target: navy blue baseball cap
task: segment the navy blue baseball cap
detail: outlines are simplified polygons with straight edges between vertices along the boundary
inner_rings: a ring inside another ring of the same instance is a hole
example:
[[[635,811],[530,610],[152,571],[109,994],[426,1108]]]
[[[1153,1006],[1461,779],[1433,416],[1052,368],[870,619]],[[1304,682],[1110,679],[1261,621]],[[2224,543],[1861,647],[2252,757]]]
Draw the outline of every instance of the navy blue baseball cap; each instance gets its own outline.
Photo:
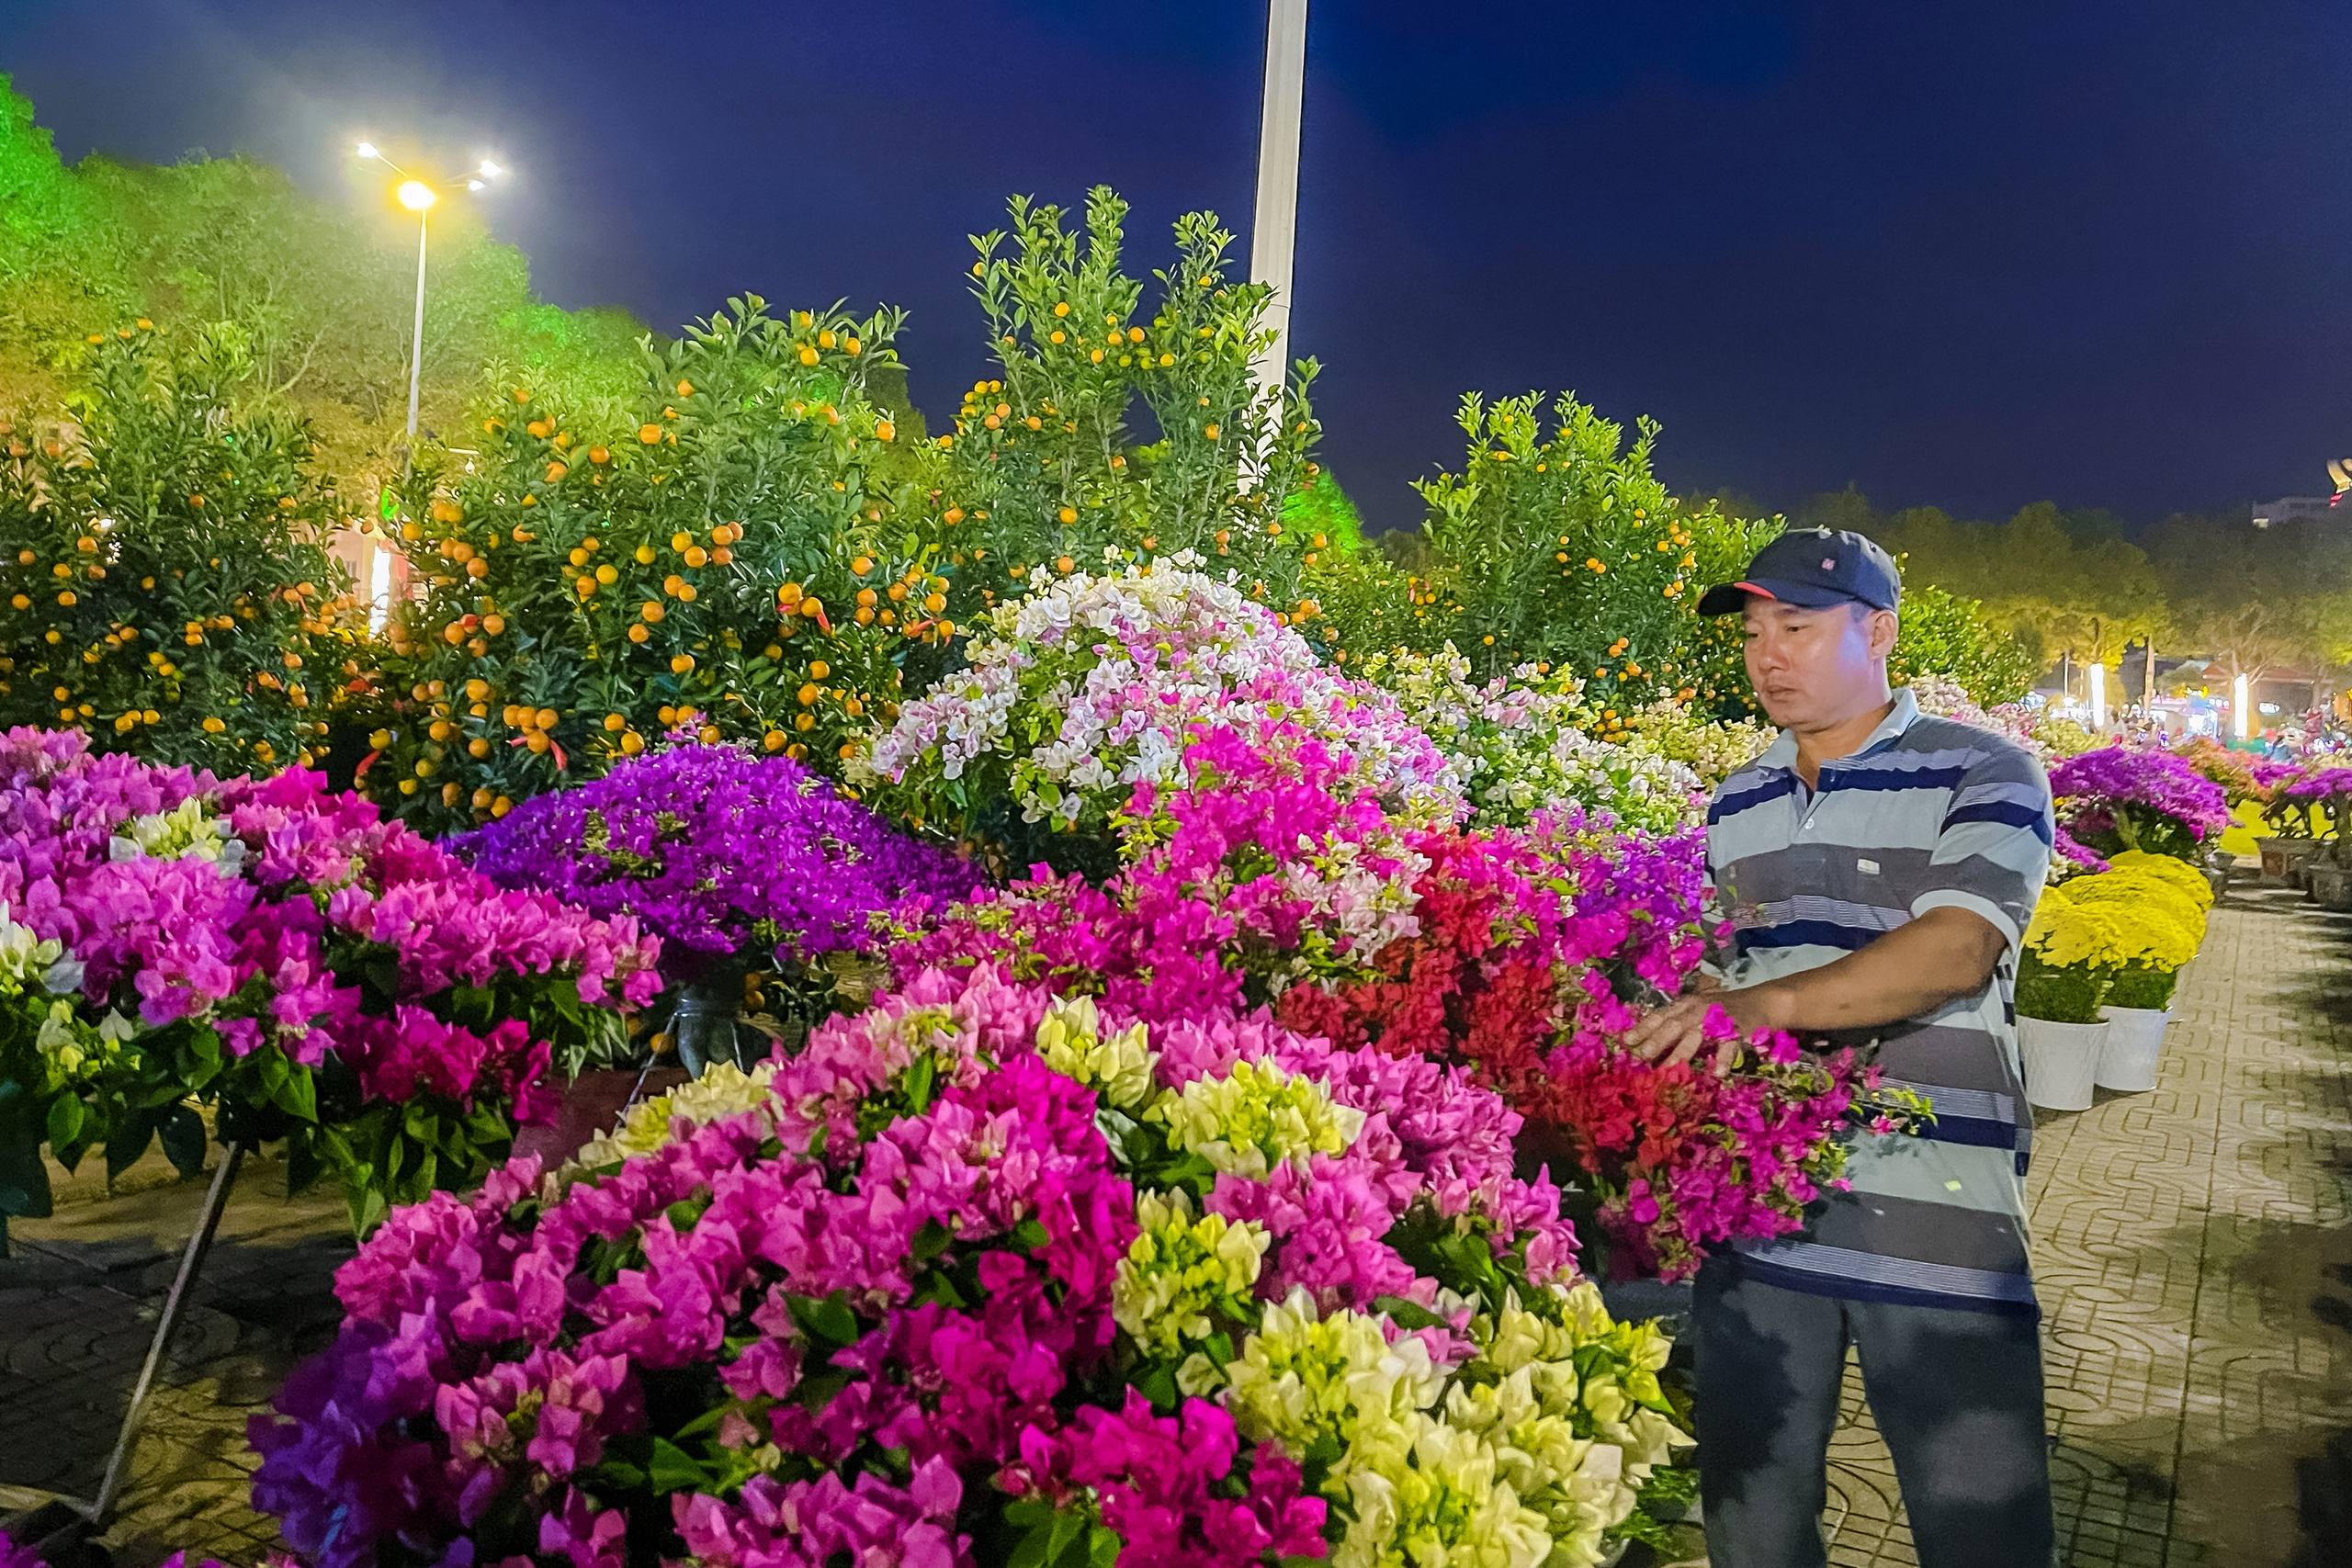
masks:
[[[1877,544],[1858,533],[1817,528],[1787,531],[1758,551],[1742,580],[1709,589],[1698,601],[1697,613],[1704,617],[1742,612],[1750,595],[1814,610],[1855,601],[1875,609],[1894,611],[1899,600],[1900,577],[1893,558]]]

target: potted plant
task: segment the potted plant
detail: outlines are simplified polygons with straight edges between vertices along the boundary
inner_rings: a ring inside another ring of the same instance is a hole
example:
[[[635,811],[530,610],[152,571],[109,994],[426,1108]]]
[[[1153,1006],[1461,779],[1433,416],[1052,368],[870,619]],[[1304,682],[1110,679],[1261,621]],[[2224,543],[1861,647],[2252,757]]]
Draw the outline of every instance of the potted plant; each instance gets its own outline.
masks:
[[[2224,787],[2211,781],[2181,757],[2161,750],[2115,746],[2068,758],[2049,771],[2060,822],[2075,840],[2106,858],[2132,849],[2172,856],[2192,864],[2202,864],[2209,847],[2227,829],[2230,819]]]
[[[2120,961],[2113,971],[2100,1015],[2109,1024],[2095,1073],[2096,1086],[2131,1093],[2154,1089],[2171,1001],[2181,974],[2201,943],[2211,890],[2204,878],[2177,859],[2128,852],[2105,874],[2079,878],[2066,885],[2067,895],[2078,906],[2099,905],[2115,917],[2120,939]]]
[[[2019,1039],[2028,1098],[2035,1106],[2064,1111],[2090,1108],[2100,1055],[2109,1026],[2099,1015],[2114,974],[2121,961],[2124,938],[2114,912],[2099,901],[2077,901],[2069,889],[2094,879],[2086,876],[2046,889],[2025,936],[2016,988]]]
[[[2273,820],[2300,824],[2310,848],[2301,861],[2302,882],[2314,900],[2330,910],[2352,910],[2352,860],[2346,856],[2341,827],[2352,807],[2352,766],[2313,766],[2280,783],[2273,792]]]
[[[768,1053],[770,1040],[795,1041],[845,1002],[863,1003],[861,971],[872,967],[878,916],[967,896],[979,882],[975,870],[951,854],[899,833],[792,759],[683,738],[677,744],[622,761],[603,778],[576,789],[535,796],[487,827],[452,841],[458,852],[501,886],[555,889],[593,913],[632,916],[662,939],[662,995],[650,1010],[656,1055],[670,1055],[691,1075],[722,1059],[744,1066]],[[581,1088],[582,1096],[609,1095],[608,1089]]]

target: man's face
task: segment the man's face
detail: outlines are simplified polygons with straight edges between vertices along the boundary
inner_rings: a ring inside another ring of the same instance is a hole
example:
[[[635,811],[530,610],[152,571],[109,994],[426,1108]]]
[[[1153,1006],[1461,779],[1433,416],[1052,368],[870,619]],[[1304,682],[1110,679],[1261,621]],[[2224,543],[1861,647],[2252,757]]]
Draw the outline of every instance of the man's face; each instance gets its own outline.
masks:
[[[1803,729],[1837,723],[1883,700],[1883,661],[1893,646],[1897,624],[1894,614],[1845,603],[1820,609],[1809,609],[1749,595],[1744,615],[1746,661],[1751,682],[1770,718],[1781,728]]]

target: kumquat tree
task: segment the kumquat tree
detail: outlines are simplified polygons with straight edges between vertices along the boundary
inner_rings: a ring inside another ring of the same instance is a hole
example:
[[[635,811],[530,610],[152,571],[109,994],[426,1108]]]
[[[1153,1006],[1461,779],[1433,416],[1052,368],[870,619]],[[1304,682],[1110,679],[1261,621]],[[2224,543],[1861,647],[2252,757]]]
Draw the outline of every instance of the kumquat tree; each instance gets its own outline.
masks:
[[[313,471],[310,428],[269,396],[242,400],[251,366],[240,332],[227,324],[174,339],[146,321],[88,337],[64,420],[40,421],[21,414],[0,423],[0,724],[80,728],[102,750],[134,750],[154,761],[201,765],[226,775],[309,761],[328,731],[327,710],[353,682],[365,688],[345,575],[317,539],[331,516],[333,495]]]
[[[504,814],[514,801],[595,773],[669,730],[747,741],[801,758],[837,748],[872,708],[892,706],[903,679],[921,684],[952,637],[934,547],[900,521],[925,513],[906,466],[890,462],[895,425],[864,393],[867,368],[890,362],[899,313],[887,310],[861,321],[837,310],[773,317],[754,296],[693,327],[664,354],[648,349],[648,381],[635,422],[618,432],[582,431],[520,386],[481,420],[472,472],[419,470],[399,533],[424,591],[401,631],[409,697],[399,721],[375,733],[361,787],[396,811],[447,829]]]
[[[1253,365],[1274,337],[1262,320],[1271,288],[1227,277],[1229,234],[1208,211],[1185,214],[1174,223],[1178,265],[1154,273],[1160,288],[1153,315],[1138,322],[1144,287],[1121,270],[1125,203],[1104,186],[1088,196],[1084,236],[1065,231],[1063,209],[1014,198],[1009,255],[1001,231],[975,237],[974,293],[988,319],[998,371],[966,394],[952,434],[943,436],[942,520],[968,616],[1009,595],[1039,566],[1057,574],[1102,568],[1106,550],[1125,560],[1195,551],[1212,571],[1233,571],[1246,592],[1290,619],[1314,613],[1299,593],[1302,569],[1329,540],[1283,525],[1284,504],[1317,473],[1308,456],[1319,433],[1307,395],[1317,367],[1302,361],[1279,400],[1259,395]],[[1159,428],[1159,441],[1136,446],[1127,418],[1139,397]]]
[[[1657,700],[1745,711],[1747,698],[1735,630],[1699,619],[1692,609],[1703,584],[1733,576],[1781,525],[1725,518],[1712,502],[1693,510],[1669,493],[1650,465],[1657,426],[1645,420],[1630,446],[1623,428],[1566,394],[1555,401],[1548,436],[1533,393],[1487,403],[1475,392],[1464,396],[1456,420],[1469,439],[1463,469],[1417,484],[1430,509],[1417,570],[1407,573],[1363,551],[1309,580],[1330,618],[1339,654],[1358,659],[1397,647],[1426,652],[1450,641],[1471,660],[1473,677],[1484,682],[1525,665],[1581,679],[1599,728]]]

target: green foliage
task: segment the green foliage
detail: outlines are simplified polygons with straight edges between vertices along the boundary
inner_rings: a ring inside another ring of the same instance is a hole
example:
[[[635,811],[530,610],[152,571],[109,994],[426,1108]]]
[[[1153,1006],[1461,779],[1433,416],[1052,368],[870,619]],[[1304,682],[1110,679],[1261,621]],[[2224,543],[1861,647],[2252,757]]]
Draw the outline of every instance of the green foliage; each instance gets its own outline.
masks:
[[[1567,395],[1554,404],[1555,427],[1545,434],[1533,393],[1487,405],[1475,394],[1464,398],[1458,421],[1469,442],[1464,468],[1418,486],[1430,508],[1419,569],[1405,571],[1365,551],[1309,580],[1342,649],[1358,659],[1398,646],[1428,653],[1450,640],[1471,659],[1473,678],[1487,681],[1521,663],[1565,670],[1591,682],[1595,710],[1630,711],[1661,696],[1742,712],[1748,704],[1735,631],[1697,618],[1694,601],[1708,583],[1730,579],[1781,525],[1725,518],[1710,503],[1693,511],[1672,497],[1650,468],[1656,427],[1644,421],[1630,446],[1623,429]]]
[[[1889,661],[1891,677],[1899,685],[1923,675],[1939,675],[1959,684],[1979,706],[1989,707],[2022,699],[2041,671],[2041,666],[2012,636],[1986,615],[1982,605],[1929,583],[1905,587],[1900,608],[1901,633]]]
[[[1089,193],[1083,238],[1064,230],[1062,209],[1014,198],[1010,254],[1001,231],[975,237],[974,292],[987,318],[998,372],[966,395],[951,434],[944,435],[943,521],[970,591],[953,594],[955,615],[968,619],[1034,567],[1098,569],[1107,550],[1136,558],[1195,550],[1218,569],[1237,570],[1252,596],[1287,608],[1295,603],[1307,541],[1283,521],[1292,495],[1313,472],[1306,455],[1318,433],[1306,395],[1316,367],[1302,361],[1278,404],[1258,395],[1253,363],[1273,340],[1262,319],[1270,288],[1228,279],[1229,235],[1207,211],[1176,220],[1177,266],[1158,272],[1159,299],[1148,322],[1136,322],[1144,287],[1121,268],[1126,204],[1103,186]],[[1136,446],[1127,420],[1139,397],[1154,417],[1161,438]]]
[[[416,256],[416,221],[390,209],[360,214],[306,197],[283,173],[246,158],[195,159],[167,167],[123,164],[96,156],[65,169],[28,104],[0,79],[0,402],[46,401],[86,373],[85,333],[139,314],[189,333],[229,326],[242,339],[254,387],[277,394],[309,419],[328,469],[343,476],[347,495],[367,498],[402,470]],[[426,429],[456,429],[487,372],[507,381],[528,376],[545,392],[582,409],[598,397],[625,401],[635,382],[640,328],[616,311],[564,312],[534,301],[522,254],[494,241],[465,201],[447,201],[433,212],[423,363],[422,417]]]
[[[2113,966],[2081,964],[2048,964],[2030,945],[2022,951],[2015,995],[2017,1010],[2021,1017],[2066,1023],[2089,1023],[2098,1021],[2098,1009],[2104,1004],[2111,980]]]
[[[775,318],[752,296],[691,329],[665,352],[646,351],[633,408],[616,429],[572,425],[571,412],[518,386],[480,423],[470,471],[422,469],[404,495],[403,547],[426,593],[401,635],[409,699],[377,745],[362,787],[393,809],[440,828],[467,824],[643,748],[648,738],[679,726],[827,759],[874,707],[894,704],[906,664],[918,686],[940,665],[949,636],[928,496],[887,458],[898,432],[862,394],[867,367],[893,364],[894,311],[859,321],[837,311]]]
[[[1364,548],[1361,517],[1356,506],[1328,470],[1311,463],[1306,468],[1307,483],[1294,490],[1283,507],[1282,521],[1287,530],[1302,535],[1306,550],[1343,557],[1354,557]]]
[[[345,651],[333,621],[347,606],[343,572],[313,538],[329,519],[333,499],[313,472],[311,434],[301,421],[270,400],[250,400],[252,365],[241,335],[226,327],[178,343],[141,322],[89,344],[87,389],[73,400],[76,423],[48,428],[0,426],[0,533],[10,553],[0,557],[0,722],[85,728],[102,749],[134,749],[156,761],[197,763],[230,774],[294,761],[326,729],[320,716]]]

